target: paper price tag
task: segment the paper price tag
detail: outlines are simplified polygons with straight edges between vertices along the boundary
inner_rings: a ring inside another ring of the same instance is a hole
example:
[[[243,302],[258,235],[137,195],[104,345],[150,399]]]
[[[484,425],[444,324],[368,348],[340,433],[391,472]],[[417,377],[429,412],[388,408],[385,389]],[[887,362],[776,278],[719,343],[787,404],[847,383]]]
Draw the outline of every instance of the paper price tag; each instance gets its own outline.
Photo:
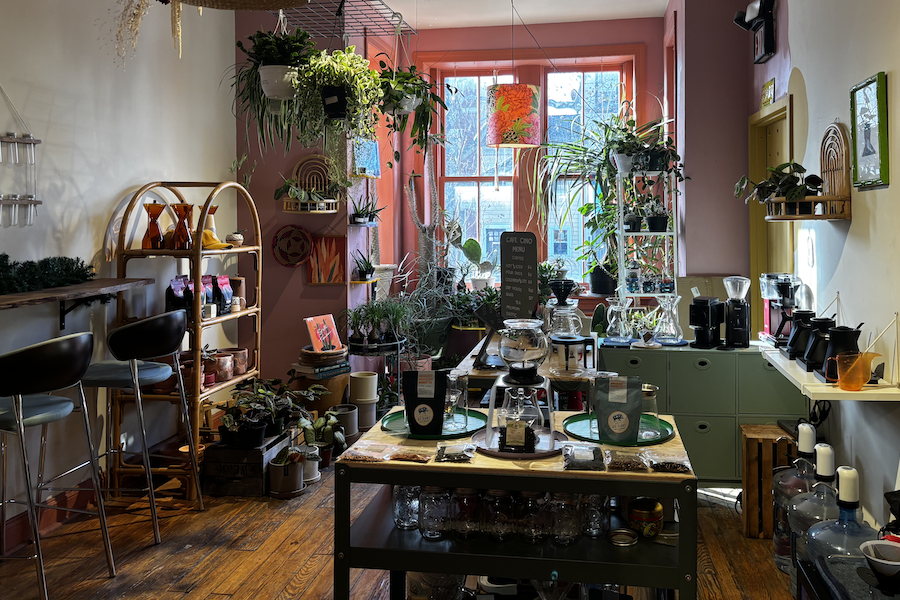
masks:
[[[623,377],[618,377],[609,379],[609,402],[624,404],[627,402],[627,378]]]
[[[435,394],[435,371],[423,371],[418,373],[417,384],[417,396],[420,398],[434,398]]]

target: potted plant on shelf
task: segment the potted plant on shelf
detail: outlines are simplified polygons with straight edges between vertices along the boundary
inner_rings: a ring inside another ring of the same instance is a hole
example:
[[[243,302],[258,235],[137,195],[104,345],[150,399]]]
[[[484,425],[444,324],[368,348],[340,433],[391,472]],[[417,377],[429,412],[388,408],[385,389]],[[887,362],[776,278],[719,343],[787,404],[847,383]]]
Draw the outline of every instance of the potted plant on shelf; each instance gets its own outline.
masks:
[[[381,72],[379,78],[382,96],[379,106],[380,113],[386,117],[385,124],[392,133],[405,133],[409,126],[411,142],[418,152],[427,153],[429,140],[442,141],[442,134],[432,134],[431,129],[439,106],[446,110],[447,106],[436,90],[435,84],[426,79],[426,75],[418,71],[414,64],[407,69],[399,68],[395,69],[389,68],[386,62],[380,61]],[[393,149],[392,158],[387,164],[390,168],[400,157],[399,150]],[[454,93],[455,89],[446,84],[447,93]],[[393,135],[389,137],[393,148]]]
[[[818,175],[805,175],[806,169],[801,165],[794,162],[788,162],[777,166],[767,168],[768,178],[757,183],[744,176],[735,185],[734,192],[735,198],[743,198],[746,203],[755,200],[762,204],[769,203],[775,198],[780,197],[784,198],[785,215],[808,214],[813,214],[812,201],[804,201],[807,196],[819,195],[824,181]]]
[[[300,127],[298,139],[306,145],[312,145],[324,134],[327,125],[329,130],[374,139],[376,120],[372,107],[381,99],[381,88],[377,72],[369,68],[369,61],[355,52],[355,47],[351,46],[344,50],[314,52],[306,68],[300,70],[296,83],[298,120]]]
[[[234,406],[227,409],[222,416],[222,424],[218,429],[222,443],[228,446],[241,449],[257,448],[263,445],[265,438],[267,412],[263,410],[252,409],[244,410],[240,407]]]
[[[470,279],[473,291],[494,286],[494,279],[492,275],[496,265],[492,260],[482,260],[482,248],[479,242],[472,237],[462,243],[462,230],[457,221],[453,221],[448,226],[447,233],[450,244],[460,250],[464,256],[475,269],[476,273]]]
[[[377,198],[372,199],[360,199],[359,204],[354,200],[352,203],[351,218],[351,222],[355,224],[367,224],[374,223],[380,218],[379,213],[384,210],[387,206],[377,207]]]
[[[639,232],[641,229],[643,218],[638,212],[636,208],[629,208],[623,215],[624,232]]]
[[[289,152],[299,121],[298,106],[294,99],[294,84],[301,68],[305,68],[316,49],[309,33],[297,28],[293,34],[259,31],[248,37],[253,46],[246,48],[240,40],[236,46],[247,55],[247,60],[237,65],[232,85],[235,91],[235,112],[252,118],[257,124],[258,139],[263,149],[277,140],[285,145],[285,153]],[[268,88],[270,84],[282,86],[280,90]],[[247,118],[246,122],[248,129],[251,119]]]
[[[368,257],[364,256],[357,248],[354,259],[357,271],[357,276],[359,281],[366,281],[372,278],[375,268]]]
[[[329,210],[336,209],[335,201],[341,198],[342,187],[336,183],[329,183],[325,189],[305,189],[299,185],[298,181],[294,179],[284,179],[283,185],[276,189],[274,193],[274,198],[277,202],[285,196],[303,203],[311,204],[315,204],[315,210]]]
[[[653,200],[644,206],[645,218],[647,225],[648,231],[653,232],[664,232],[668,230],[669,213],[665,206],[658,200]]]
[[[329,466],[334,450],[341,452],[346,447],[346,442],[342,428],[335,413],[328,411],[314,421],[304,417],[299,420],[298,424],[303,431],[305,445],[318,447],[321,460],[321,467],[325,468]]]

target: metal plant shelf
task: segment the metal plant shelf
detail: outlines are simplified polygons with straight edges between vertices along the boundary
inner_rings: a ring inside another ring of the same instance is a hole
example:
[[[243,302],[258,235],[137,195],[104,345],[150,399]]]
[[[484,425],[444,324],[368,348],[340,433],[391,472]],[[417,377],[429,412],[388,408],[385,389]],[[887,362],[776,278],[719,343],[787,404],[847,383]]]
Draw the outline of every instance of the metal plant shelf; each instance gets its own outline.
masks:
[[[311,37],[330,38],[336,35],[340,36],[345,33],[351,36],[390,36],[395,34],[396,19],[391,19],[396,13],[381,0],[310,0],[309,4],[298,8],[283,9],[289,26],[298,27],[310,33]],[[416,30],[404,21],[400,28],[400,34],[417,34]],[[342,6],[343,14],[337,15]],[[277,16],[277,11],[268,11]]]

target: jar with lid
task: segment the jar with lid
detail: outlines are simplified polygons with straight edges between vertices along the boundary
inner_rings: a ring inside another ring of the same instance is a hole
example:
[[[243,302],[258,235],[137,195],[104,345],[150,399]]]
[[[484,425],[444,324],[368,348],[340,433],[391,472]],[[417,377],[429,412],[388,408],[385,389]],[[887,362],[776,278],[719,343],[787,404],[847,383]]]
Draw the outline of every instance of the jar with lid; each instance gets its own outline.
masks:
[[[473,488],[456,488],[451,495],[450,504],[450,527],[455,538],[463,540],[470,539],[478,535],[481,530],[481,498],[479,492]]]
[[[441,539],[448,529],[449,517],[450,494],[445,488],[434,486],[424,486],[420,494],[419,501],[419,513],[418,524],[421,535],[427,539]]]
[[[414,529],[418,528],[418,519],[420,488],[417,486],[405,486],[395,485],[392,489],[392,509],[395,526],[400,529]]]
[[[570,545],[577,541],[581,533],[581,523],[578,503],[575,494],[558,492],[553,494],[549,506],[549,512],[551,524],[551,536],[553,542],[562,545]]]
[[[610,502],[608,496],[597,494],[584,494],[581,498],[581,510],[582,530],[584,534],[594,538],[605,536],[609,530],[610,524]]]
[[[545,492],[524,491],[519,494],[516,504],[517,531],[527,543],[540,543],[548,536],[548,519],[546,496]]]
[[[636,260],[632,260],[625,271],[625,279],[626,289],[628,293],[640,293],[641,289],[641,270],[639,265]]]
[[[661,503],[654,498],[640,497],[629,503],[628,514],[629,527],[645,538],[655,538],[662,528],[663,522],[663,508]]]
[[[484,499],[485,523],[485,530],[494,541],[502,542],[510,539],[515,534],[516,526],[514,500],[509,490],[495,490],[488,490]]]

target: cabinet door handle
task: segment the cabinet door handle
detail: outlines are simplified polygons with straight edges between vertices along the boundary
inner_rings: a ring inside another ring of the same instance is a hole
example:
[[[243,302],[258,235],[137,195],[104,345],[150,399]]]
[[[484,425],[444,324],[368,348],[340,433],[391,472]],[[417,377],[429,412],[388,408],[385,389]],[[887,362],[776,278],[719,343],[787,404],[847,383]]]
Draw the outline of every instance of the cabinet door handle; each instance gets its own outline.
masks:
[[[705,421],[698,421],[695,426],[696,431],[701,434],[705,434],[709,432],[711,428],[710,423]]]
[[[695,368],[699,370],[708,370],[711,366],[709,359],[701,358],[696,360],[695,364]]]
[[[640,367],[642,363],[642,360],[638,357],[631,357],[628,361],[628,366],[631,368],[635,369]]]

